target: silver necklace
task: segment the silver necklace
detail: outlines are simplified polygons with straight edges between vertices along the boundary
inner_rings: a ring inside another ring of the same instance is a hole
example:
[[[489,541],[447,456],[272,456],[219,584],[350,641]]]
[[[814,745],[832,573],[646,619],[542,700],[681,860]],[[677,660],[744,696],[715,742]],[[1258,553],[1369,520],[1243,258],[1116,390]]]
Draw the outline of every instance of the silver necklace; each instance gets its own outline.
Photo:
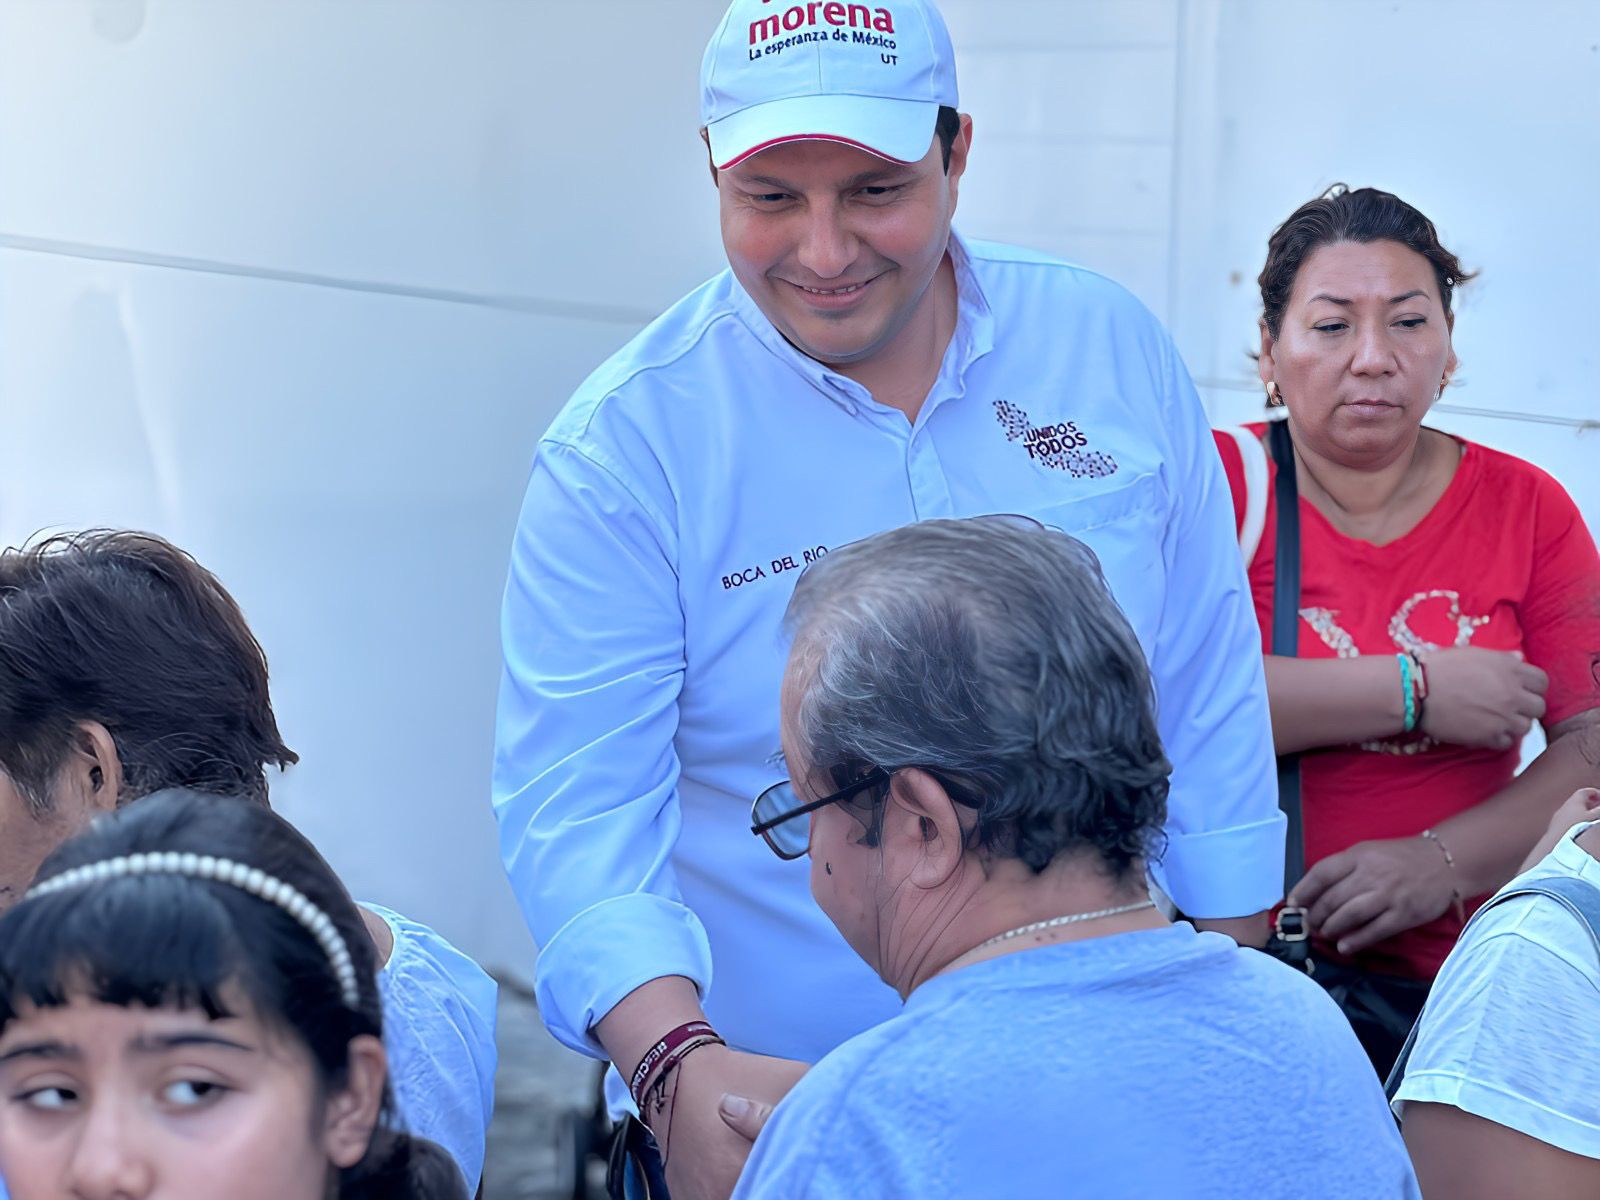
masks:
[[[1094,911],[1062,916],[1029,924],[1003,932],[980,943],[974,950],[986,948],[1029,933],[1099,918],[1113,916],[1155,907],[1154,901],[1148,899],[1141,902]]]

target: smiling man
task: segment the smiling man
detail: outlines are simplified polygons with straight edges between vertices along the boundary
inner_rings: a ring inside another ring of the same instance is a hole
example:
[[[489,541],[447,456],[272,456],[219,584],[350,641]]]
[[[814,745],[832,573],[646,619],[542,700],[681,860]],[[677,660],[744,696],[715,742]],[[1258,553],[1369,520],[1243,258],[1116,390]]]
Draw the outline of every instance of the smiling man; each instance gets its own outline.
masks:
[[[1098,275],[1030,251],[966,240],[950,229],[973,144],[972,119],[958,111],[953,50],[938,12],[913,0],[876,6],[736,0],[711,39],[701,69],[703,127],[729,268],[662,315],[583,384],[540,442],[513,550],[502,628],[504,659],[493,789],[506,867],[537,941],[540,1010],[558,1039],[616,1064],[660,1145],[629,1126],[637,1171],[650,1178],[660,1148],[676,1200],[727,1195],[749,1147],[718,1115],[724,1093],[775,1100],[824,1052],[898,1011],[900,999],[859,960],[809,898],[804,872],[771,856],[747,830],[750,800],[775,781],[783,612],[800,571],[833,548],[922,518],[1027,513],[1092,545],[1152,667],[1173,778],[1163,853],[1150,868],[1186,914],[1256,940],[1281,889],[1283,844],[1254,620],[1233,534],[1230,503],[1198,398],[1164,330],[1126,291]]]

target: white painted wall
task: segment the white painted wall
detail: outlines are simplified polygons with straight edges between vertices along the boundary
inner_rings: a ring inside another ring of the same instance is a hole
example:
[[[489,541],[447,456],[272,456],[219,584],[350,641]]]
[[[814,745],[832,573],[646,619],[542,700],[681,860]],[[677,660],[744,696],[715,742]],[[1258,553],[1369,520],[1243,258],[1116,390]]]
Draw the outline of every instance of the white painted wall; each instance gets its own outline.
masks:
[[[272,659],[280,723],[304,761],[280,783],[280,805],[321,844],[355,889],[432,921],[489,963],[528,968],[532,952],[499,871],[487,794],[503,558],[534,440],[578,380],[654,312],[720,266],[712,196],[695,134],[698,54],[722,7],[716,0],[0,0],[0,541],[13,542],[43,526],[134,525],[169,534],[217,571],[240,598]],[[1387,186],[1421,205],[1483,278],[1462,294],[1456,344],[1465,366],[1455,404],[1574,422],[1600,418],[1588,291],[1600,262],[1600,7],[1585,0],[1345,0],[946,0],[977,140],[961,212],[966,231],[1052,249],[1123,280],[1169,322],[1220,420],[1253,414],[1253,286],[1268,231],[1298,203],[1336,179]],[[1443,422],[1551,468],[1600,526],[1600,435],[1567,425],[1452,415]]]

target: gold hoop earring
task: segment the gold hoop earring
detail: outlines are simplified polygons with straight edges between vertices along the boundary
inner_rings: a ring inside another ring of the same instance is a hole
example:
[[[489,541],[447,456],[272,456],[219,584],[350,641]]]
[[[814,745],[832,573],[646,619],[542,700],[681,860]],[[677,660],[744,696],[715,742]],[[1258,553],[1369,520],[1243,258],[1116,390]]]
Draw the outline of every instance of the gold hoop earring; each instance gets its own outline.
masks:
[[[1275,380],[1265,383],[1266,402],[1268,407],[1282,407],[1286,404]]]

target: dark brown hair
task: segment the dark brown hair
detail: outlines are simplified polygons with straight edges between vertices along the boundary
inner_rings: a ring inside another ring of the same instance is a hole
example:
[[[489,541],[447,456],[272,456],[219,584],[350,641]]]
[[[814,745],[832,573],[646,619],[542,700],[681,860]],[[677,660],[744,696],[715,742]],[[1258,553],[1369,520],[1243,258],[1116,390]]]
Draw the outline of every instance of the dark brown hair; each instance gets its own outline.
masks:
[[[124,780],[119,803],[173,786],[267,801],[265,765],[286,767],[299,759],[280,736],[269,698],[267,661],[236,603],[215,577],[187,554],[159,537],[143,533],[95,530],[56,536],[0,554],[0,766],[37,812],[47,809],[53,783],[71,751],[79,722],[103,724],[115,742]]]
[[[958,111],[950,106],[941,105],[936,116],[935,134],[940,144],[944,172],[948,174],[950,159],[954,141],[960,130],[960,120]]]
[[[1433,223],[1422,213],[1393,194],[1373,188],[1352,189],[1338,183],[1318,197],[1300,206],[1269,238],[1267,261],[1258,278],[1265,324],[1272,337],[1276,339],[1299,269],[1312,252],[1329,243],[1394,241],[1427,258],[1435,272],[1445,313],[1451,313],[1453,288],[1475,277],[1475,273],[1464,271],[1457,257],[1443,246]]]

